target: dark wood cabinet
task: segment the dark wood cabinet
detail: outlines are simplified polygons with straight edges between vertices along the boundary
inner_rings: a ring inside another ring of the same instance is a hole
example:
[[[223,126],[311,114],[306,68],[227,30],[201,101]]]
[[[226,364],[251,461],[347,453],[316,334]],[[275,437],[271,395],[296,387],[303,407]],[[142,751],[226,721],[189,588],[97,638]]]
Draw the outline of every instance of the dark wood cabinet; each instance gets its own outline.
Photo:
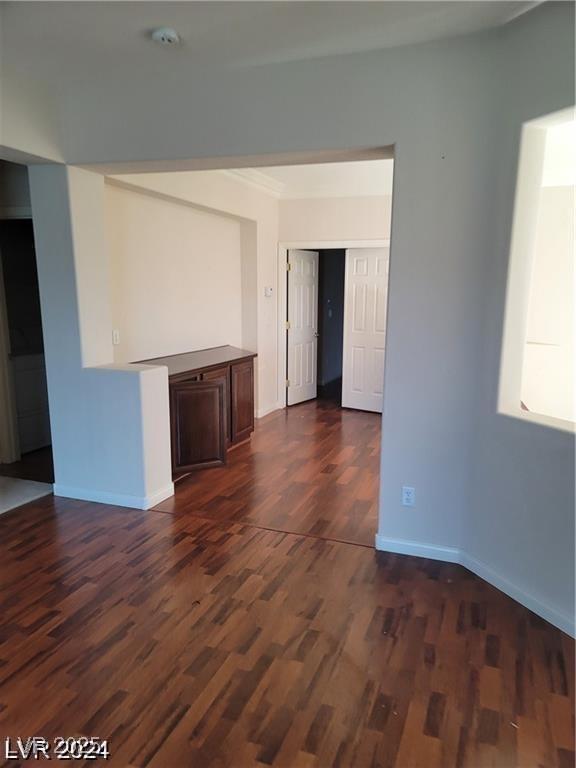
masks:
[[[227,451],[250,438],[254,425],[254,353],[232,347],[226,346],[167,357],[141,361],[147,364],[168,366],[170,399],[171,439],[173,475],[177,477],[196,469],[219,466],[226,463]]]
[[[242,442],[248,438],[254,429],[254,402],[253,393],[254,389],[253,368],[252,361],[231,364],[231,400],[232,404],[231,435],[233,443]]]
[[[221,367],[208,370],[201,374],[203,381],[219,381],[223,383],[224,389],[224,419],[226,439],[229,444],[232,440],[231,410],[230,395],[230,370],[228,366]]]
[[[185,380],[173,384],[170,389],[171,438],[173,471],[178,473],[188,471],[195,468],[219,466],[226,462],[227,442],[225,423],[225,386],[222,380],[207,381],[197,380]]]

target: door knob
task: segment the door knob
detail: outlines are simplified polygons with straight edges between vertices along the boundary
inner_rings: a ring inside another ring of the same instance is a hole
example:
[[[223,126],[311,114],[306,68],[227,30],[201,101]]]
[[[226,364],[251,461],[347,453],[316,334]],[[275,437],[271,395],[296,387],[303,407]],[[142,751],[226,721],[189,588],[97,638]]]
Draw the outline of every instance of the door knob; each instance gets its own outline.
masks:
[[[319,335],[319,332],[315,332],[314,335],[315,337],[319,337],[320,333]]]

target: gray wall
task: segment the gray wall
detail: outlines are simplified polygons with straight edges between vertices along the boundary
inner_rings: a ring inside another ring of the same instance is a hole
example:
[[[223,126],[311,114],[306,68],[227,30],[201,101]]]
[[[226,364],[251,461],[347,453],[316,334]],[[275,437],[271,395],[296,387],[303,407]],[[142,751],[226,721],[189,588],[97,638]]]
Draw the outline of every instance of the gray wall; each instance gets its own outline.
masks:
[[[575,467],[574,436],[554,429],[524,422],[496,413],[497,391],[512,215],[521,123],[574,103],[574,19],[571,4],[551,4],[522,19],[507,30],[495,65],[507,75],[499,78],[500,118],[495,124],[494,139],[490,160],[494,195],[489,213],[494,227],[489,248],[482,261],[482,281],[483,309],[477,360],[473,434],[470,456],[469,504],[462,546],[479,561],[486,564],[513,588],[520,588],[525,595],[516,595],[538,610],[538,604],[547,606],[547,617],[568,629],[574,624],[574,477]]]
[[[8,210],[13,212],[30,207],[30,193],[29,188],[28,175],[26,166],[0,160],[0,209]]]

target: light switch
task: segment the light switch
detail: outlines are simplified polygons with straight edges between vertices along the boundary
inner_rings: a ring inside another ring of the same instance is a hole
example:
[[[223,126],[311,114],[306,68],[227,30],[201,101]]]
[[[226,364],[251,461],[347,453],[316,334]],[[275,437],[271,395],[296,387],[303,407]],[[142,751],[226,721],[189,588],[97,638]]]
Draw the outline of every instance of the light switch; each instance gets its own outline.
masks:
[[[264,294],[266,298],[271,298],[273,294],[273,288],[271,287],[265,287],[264,290]]]

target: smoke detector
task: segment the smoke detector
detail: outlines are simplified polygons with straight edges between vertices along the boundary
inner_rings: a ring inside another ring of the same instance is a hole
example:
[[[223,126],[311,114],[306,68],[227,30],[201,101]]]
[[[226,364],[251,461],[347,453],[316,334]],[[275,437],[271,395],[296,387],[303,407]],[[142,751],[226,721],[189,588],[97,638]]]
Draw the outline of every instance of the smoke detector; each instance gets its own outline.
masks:
[[[164,46],[176,46],[180,41],[179,34],[172,28],[166,27],[162,27],[153,30],[151,34],[152,40]]]

